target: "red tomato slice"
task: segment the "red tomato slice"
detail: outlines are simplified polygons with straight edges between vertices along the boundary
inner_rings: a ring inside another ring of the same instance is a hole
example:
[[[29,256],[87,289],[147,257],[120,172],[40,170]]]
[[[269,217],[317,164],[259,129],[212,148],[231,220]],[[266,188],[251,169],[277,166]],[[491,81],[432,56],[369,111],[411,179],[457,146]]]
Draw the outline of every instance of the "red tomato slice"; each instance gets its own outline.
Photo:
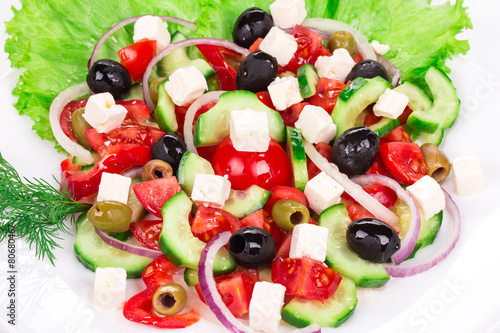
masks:
[[[285,71],[288,70],[296,73],[299,67],[306,63],[314,64],[320,54],[323,55],[332,55],[322,44],[322,36],[305,27],[300,25],[296,25],[290,33],[295,39],[298,45],[297,50],[291,60],[284,68]]]
[[[385,175],[390,176],[390,175],[386,168],[380,155],[380,153],[377,153],[373,164],[370,168],[366,173],[368,174],[372,174]]]
[[[366,210],[357,204],[355,204],[344,202],[345,205],[348,212],[348,214],[352,222],[353,221],[363,218],[374,218],[374,216]]]
[[[272,265],[272,282],[281,284],[286,287],[286,295],[302,297],[310,299],[323,300],[333,296],[342,278],[339,273],[329,268],[321,262],[306,256],[301,258],[289,258],[277,257]]]
[[[290,107],[280,112],[279,112],[282,118],[285,125],[286,126],[288,126],[295,127],[295,123],[298,121],[300,114],[305,106],[311,104],[307,102],[301,102],[303,103],[298,103],[294,104]]]
[[[242,272],[226,275],[215,278],[217,289],[222,298],[223,301],[234,316],[238,318],[249,312],[249,306],[253,290],[255,283],[259,281],[258,272],[255,270],[248,270]]]
[[[280,257],[287,258],[289,257],[290,247],[291,249],[292,232],[287,232],[284,237],[279,247],[277,247],[276,253],[276,257]]]
[[[162,218],[161,210],[166,202],[174,195],[182,190],[175,176],[173,176],[166,178],[160,178],[139,183],[132,186],[134,192],[140,202],[149,212],[157,217]]]
[[[385,165],[389,171],[397,181],[404,184],[411,185],[424,176],[425,176],[427,169],[421,150],[418,144],[414,143],[400,142],[389,142],[380,146],[379,152]]]
[[[271,189],[271,195],[266,204],[264,208],[267,212],[271,213],[274,205],[277,201],[290,199],[302,204],[309,208],[307,198],[303,192],[293,187],[287,186],[279,186]]]
[[[121,64],[126,68],[130,75],[133,80],[137,82],[141,80],[149,63],[156,54],[157,48],[157,44],[155,40],[149,40],[145,39],[134,43],[130,45],[123,48],[117,52],[120,59]]]
[[[261,209],[247,216],[241,220],[241,226],[244,227],[249,226],[253,226],[261,228],[265,230],[270,233],[274,240],[277,248],[280,246],[286,233],[280,228],[277,225],[272,218],[271,213],[270,213],[264,209]]]
[[[229,231],[233,233],[238,230],[241,226],[240,220],[230,213],[221,209],[202,206],[199,206],[191,223],[191,228],[193,235],[205,243],[218,233],[224,231]]]
[[[382,145],[389,142],[405,142],[409,143],[413,142],[410,137],[410,135],[406,132],[402,126],[398,126],[386,135],[380,139],[380,145]]]
[[[135,122],[140,123],[150,118],[150,111],[145,102],[141,100],[127,100],[125,101],[117,101],[116,104],[124,106],[127,110],[127,114],[126,118]]]
[[[367,187],[363,188],[364,190],[386,207],[390,207],[394,205],[398,198],[397,194],[391,189],[385,186],[384,186],[377,184]]]
[[[181,269],[177,267],[167,259],[164,255],[160,255],[150,263],[142,273],[142,278],[147,288],[151,289],[155,289],[165,284],[172,283],[174,274]]]
[[[261,102],[271,109],[275,110],[275,106],[273,105],[272,100],[268,91],[257,92],[256,94],[260,102]]]
[[[163,224],[163,220],[153,219],[155,220],[144,220],[136,222],[130,224],[130,229],[133,234],[140,244],[150,249],[160,250],[158,243]]]
[[[260,50],[260,44],[262,43],[263,39],[264,38],[259,38],[254,41],[254,42],[250,47],[249,49],[250,53]]]
[[[229,136],[217,146],[212,158],[212,165],[216,174],[221,176],[228,175],[228,179],[231,183],[233,189],[240,190],[244,190],[254,184],[268,190],[280,185],[291,186],[292,182],[292,174],[291,165],[286,153],[280,145],[271,138],[267,152],[242,152],[235,149]]]
[[[317,87],[316,94],[310,98],[310,103],[313,105],[319,106],[326,110],[330,114],[331,114],[336,104],[338,97],[346,85],[338,80],[331,79],[326,77],[322,77],[319,81]]]
[[[76,137],[74,136],[72,127],[71,123],[71,119],[73,112],[77,110],[85,107],[88,100],[87,98],[69,102],[63,109],[60,116],[60,124],[63,131],[72,141],[77,142]]]
[[[316,148],[320,155],[327,159],[329,162],[331,157],[332,146],[324,142],[321,142],[317,144],[314,144],[315,149]],[[321,170],[312,162],[308,156],[307,157],[307,164],[309,180],[313,178],[320,173],[321,173]]]

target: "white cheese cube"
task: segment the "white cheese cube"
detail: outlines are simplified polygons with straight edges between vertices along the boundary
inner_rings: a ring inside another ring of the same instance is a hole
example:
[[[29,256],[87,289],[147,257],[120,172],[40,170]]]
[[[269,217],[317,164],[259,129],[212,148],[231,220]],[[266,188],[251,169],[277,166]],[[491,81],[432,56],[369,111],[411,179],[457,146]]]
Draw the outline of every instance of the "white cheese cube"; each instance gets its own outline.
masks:
[[[300,130],[304,138],[311,143],[315,143],[324,142],[328,143],[335,137],[336,131],[336,127],[331,117],[323,108],[312,105],[306,105],[300,114],[298,121],[293,125]]]
[[[410,186],[406,188],[407,192],[413,197],[423,219],[429,219],[436,214],[445,208],[445,196],[438,182],[431,177],[426,175]]]
[[[479,159],[475,156],[463,156],[454,159],[452,163],[453,180],[455,192],[460,195],[465,195],[477,193],[481,192],[483,189],[483,177],[481,165]]]
[[[324,210],[329,207],[338,203],[342,194],[344,191],[343,187],[335,181],[332,177],[328,176],[325,172],[322,172],[307,182],[305,187],[304,192],[308,200],[310,206],[318,215]]]
[[[267,113],[253,110],[248,108],[243,110],[235,110],[231,111],[230,122],[230,135],[234,148],[239,151],[254,152],[266,152],[268,149],[270,140],[269,131],[269,122]]]
[[[304,99],[301,95],[297,78],[292,76],[282,78],[278,77],[268,86],[268,90],[272,101],[277,110],[284,110],[294,104],[301,102]]]
[[[161,19],[160,17],[151,15],[146,15],[139,18],[134,25],[134,32],[133,37],[134,43],[144,39],[153,40],[157,41],[157,52],[159,52],[165,48],[169,45],[171,40],[171,36],[168,30],[168,24]]]
[[[274,24],[278,27],[282,29],[293,28],[297,24],[301,24],[307,16],[307,13],[304,0],[277,0],[270,5],[271,14],[273,18]]]
[[[300,258],[304,256],[307,256],[313,259],[323,262],[326,258],[327,241],[329,232],[328,228],[306,223],[296,225],[293,229],[289,255],[290,258]]]
[[[164,85],[166,91],[176,105],[183,106],[189,104],[202,95],[208,88],[206,80],[202,73],[195,67],[191,66],[192,67],[180,68],[175,71],[169,76],[169,80]]]
[[[131,178],[127,177],[117,174],[108,173],[104,172],[102,175],[97,197],[97,202],[104,201],[113,201],[122,203],[127,205],[130,191],[131,183]]]
[[[271,29],[262,41],[260,45],[260,50],[264,51],[277,59],[278,64],[282,66],[286,66],[292,58],[298,47],[298,45],[293,36],[276,27],[272,27]]]
[[[105,133],[121,125],[127,114],[127,109],[120,105],[116,105],[113,97],[110,93],[106,92],[92,95],[88,99],[83,116],[88,123],[100,133]]]
[[[380,117],[387,117],[392,119],[396,119],[402,114],[406,107],[410,98],[404,94],[398,92],[389,88],[387,88],[384,92],[379,98],[373,108],[374,114]]]
[[[103,268],[98,266],[95,272],[94,291],[94,306],[98,309],[109,309],[109,310],[121,308],[126,298],[126,279],[127,275],[125,269],[122,268],[108,267]]]
[[[374,40],[370,43],[375,53],[380,54],[378,55],[383,55],[390,51],[390,46],[388,45],[382,44],[375,40]]]
[[[197,204],[202,204],[217,208],[221,208],[229,197],[230,193],[231,185],[230,181],[225,177],[207,174],[196,174],[191,197]]]
[[[249,324],[252,329],[260,331],[271,332],[277,331],[281,318],[281,311],[284,304],[284,300],[286,288],[282,285],[264,281],[260,281],[255,283],[249,307]]]
[[[334,51],[332,56],[319,56],[314,65],[320,77],[326,77],[338,80],[345,83],[346,78],[356,63],[352,58],[349,53],[346,49],[341,48]]]

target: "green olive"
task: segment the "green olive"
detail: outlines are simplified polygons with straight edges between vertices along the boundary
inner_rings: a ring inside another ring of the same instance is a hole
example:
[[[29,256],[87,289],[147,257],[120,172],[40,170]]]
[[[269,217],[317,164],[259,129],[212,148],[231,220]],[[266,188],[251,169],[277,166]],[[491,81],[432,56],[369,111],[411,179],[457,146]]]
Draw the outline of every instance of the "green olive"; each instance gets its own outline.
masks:
[[[170,283],[159,287],[155,292],[152,299],[152,303],[154,310],[160,314],[169,316],[174,315],[178,313],[183,310],[186,305],[187,301],[187,294],[184,288],[178,284],[174,283]]]
[[[424,160],[427,166],[427,170],[426,174],[434,178],[437,182],[441,182],[446,179],[450,172],[451,168],[451,164],[448,158],[440,148],[435,145],[430,143],[426,143],[421,146],[421,150],[424,158]]]
[[[72,113],[71,120],[71,124],[73,133],[79,144],[86,148],[90,148],[90,145],[85,135],[85,130],[92,128],[83,117],[84,112],[85,108],[81,108],[76,110]]]
[[[94,226],[106,232],[117,233],[127,231],[131,222],[133,212],[131,208],[122,203],[113,201],[100,201],[93,205],[87,213],[88,218]]]
[[[170,164],[162,160],[157,159],[153,159],[146,163],[142,169],[142,180],[145,181],[163,178],[171,177],[173,174],[173,170]]]
[[[149,91],[151,99],[155,104],[158,102],[158,87],[162,81],[163,82],[166,78],[167,77],[158,77],[152,81],[149,87]]]
[[[290,199],[284,200],[279,200],[273,205],[272,210],[272,215],[273,219],[280,228],[286,231],[291,231],[297,224],[304,223],[308,223],[310,219],[310,214],[308,209],[302,204],[294,200]]]
[[[337,49],[342,48],[347,49],[351,56],[355,55],[357,48],[357,44],[352,34],[346,31],[337,31],[331,35],[328,41],[327,48],[332,52]]]

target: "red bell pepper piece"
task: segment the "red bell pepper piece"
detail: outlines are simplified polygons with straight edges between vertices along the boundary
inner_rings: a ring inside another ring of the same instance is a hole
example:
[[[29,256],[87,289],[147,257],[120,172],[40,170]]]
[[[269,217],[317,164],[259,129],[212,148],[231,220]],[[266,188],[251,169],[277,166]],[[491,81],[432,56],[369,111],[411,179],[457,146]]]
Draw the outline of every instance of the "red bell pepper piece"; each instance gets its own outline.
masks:
[[[235,81],[236,77],[236,72],[229,64],[224,58],[221,52],[217,46],[209,45],[197,45],[197,47],[208,62],[214,69],[216,73],[219,80],[221,86],[221,90],[230,91],[236,90],[236,85]]]

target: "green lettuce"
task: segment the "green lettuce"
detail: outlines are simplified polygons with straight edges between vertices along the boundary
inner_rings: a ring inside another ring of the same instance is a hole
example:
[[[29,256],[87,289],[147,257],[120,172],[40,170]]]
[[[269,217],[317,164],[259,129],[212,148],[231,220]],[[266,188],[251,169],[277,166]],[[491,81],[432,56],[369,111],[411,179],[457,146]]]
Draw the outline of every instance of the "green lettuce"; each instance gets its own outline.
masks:
[[[191,36],[199,36],[231,39],[232,28],[237,17],[244,10],[254,5],[268,11],[272,0],[190,0],[176,1],[138,0],[119,1],[111,0],[21,0],[22,9],[18,11],[13,8],[16,16],[6,24],[6,32],[10,37],[4,46],[13,67],[24,69],[13,92],[19,98],[15,106],[21,114],[28,115],[34,122],[33,128],[41,138],[54,141],[48,119],[48,110],[54,97],[68,86],[85,80],[87,70],[86,65],[96,41],[114,24],[128,17],[145,14],[170,15],[197,22],[199,29]],[[443,62],[453,55],[467,52],[469,46],[466,41],[458,41],[455,36],[465,28],[470,28],[471,24],[461,0],[457,0],[455,5],[430,6],[430,0],[305,0],[309,17],[335,18],[349,23],[367,36],[369,40],[377,40],[392,47],[387,57],[403,72],[404,79],[419,75],[432,64],[446,70]],[[102,49],[99,57],[117,59],[116,51],[132,42],[133,27],[130,25],[116,33]],[[180,27],[170,25],[172,31]]]

